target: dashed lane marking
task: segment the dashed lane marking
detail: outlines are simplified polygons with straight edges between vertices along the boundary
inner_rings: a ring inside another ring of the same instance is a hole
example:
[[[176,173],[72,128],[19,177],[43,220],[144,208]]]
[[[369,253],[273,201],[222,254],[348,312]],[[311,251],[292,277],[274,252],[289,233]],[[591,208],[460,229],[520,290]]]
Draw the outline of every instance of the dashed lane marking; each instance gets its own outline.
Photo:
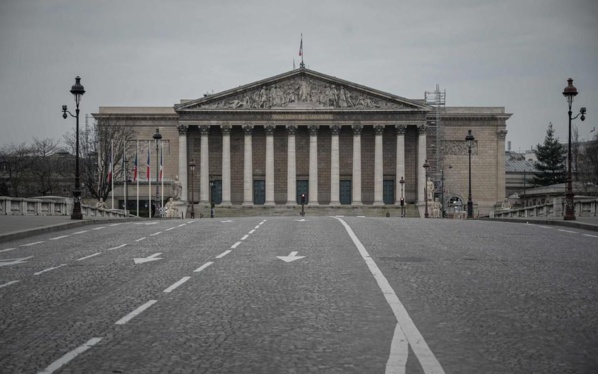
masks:
[[[226,250],[226,251],[215,257],[219,259],[225,256],[231,252],[231,250]]]
[[[237,242],[230,247],[233,249],[234,249],[238,247],[241,243],[240,241],[238,242]]]
[[[165,293],[169,293],[184,283],[188,281],[191,277],[187,276],[185,277],[184,277],[163,291]]]
[[[157,300],[150,300],[133,311],[127,315],[116,322],[115,324],[120,325],[126,324],[128,322],[135,317],[140,314],[147,309],[157,302]]]
[[[141,237],[143,238],[140,238],[134,241],[138,242],[143,240],[147,238],[145,237]]]
[[[97,256],[101,254],[100,252],[96,253],[95,253],[91,255],[80,258],[75,261],[80,261],[90,258]]]
[[[163,232],[159,231],[161,232],[157,232],[155,233],[149,235],[151,236],[155,236],[160,234]]]
[[[6,287],[8,286],[19,282],[19,280],[14,280],[16,281],[11,281],[4,284],[0,285],[0,288]]]
[[[390,285],[385,277],[349,225],[342,218],[334,217],[343,225],[357,248],[367,266],[377,282],[382,292],[393,312],[399,326],[395,330],[391,347],[395,347],[396,351],[391,351],[387,365],[386,373],[405,373],[405,367],[397,367],[397,363],[405,361],[407,361],[402,359],[408,355],[408,350],[405,350],[405,345],[399,343],[403,337],[400,332],[402,331],[418,360],[425,374],[443,374],[445,373],[442,367],[427,344],[403,305]]]
[[[248,234],[253,234],[256,230],[255,229],[250,231],[249,230]]]
[[[182,227],[186,225],[187,224],[181,224],[176,227]]]
[[[106,228],[104,227],[97,227],[95,228],[91,229],[93,230],[100,230]]]
[[[582,234],[585,236],[589,237],[598,238],[598,236],[589,234]]]
[[[241,239],[241,241],[242,241],[248,238],[248,235],[244,235]]]
[[[0,250],[0,253],[5,252],[11,251],[17,249],[15,248],[8,248],[6,249]]]
[[[574,231],[566,230],[562,229],[558,229],[558,231],[569,233],[573,233],[575,234],[578,232]]]
[[[44,241],[37,241],[39,242],[34,242],[21,245],[21,247],[24,247],[31,246],[39,244],[44,243]]]
[[[80,231],[73,233],[73,235],[77,235],[85,233],[89,231],[90,230],[82,230],[84,231]]]
[[[71,235],[64,235],[62,236],[55,237],[53,238],[48,239],[50,240],[57,240],[69,237]]]
[[[175,229],[175,227],[172,227],[167,229],[164,231],[169,231]]]
[[[62,267],[67,266],[67,264],[61,264],[61,265],[54,267],[48,268],[38,272],[37,272],[32,275],[39,275],[43,273],[48,272],[53,270],[58,269]]]
[[[212,262],[208,262],[204,264],[195,270],[193,271],[196,272],[200,272],[208,267],[214,263]]]
[[[257,229],[261,226],[258,225],[253,228],[256,229]]]
[[[121,248],[126,246],[128,244],[121,244],[121,245],[107,249],[109,250],[113,250]]]
[[[50,374],[54,372],[75,358],[80,354],[84,352],[92,347],[103,339],[96,337],[91,339],[82,345],[64,355],[60,358],[54,362],[42,371],[38,372],[38,374]]]

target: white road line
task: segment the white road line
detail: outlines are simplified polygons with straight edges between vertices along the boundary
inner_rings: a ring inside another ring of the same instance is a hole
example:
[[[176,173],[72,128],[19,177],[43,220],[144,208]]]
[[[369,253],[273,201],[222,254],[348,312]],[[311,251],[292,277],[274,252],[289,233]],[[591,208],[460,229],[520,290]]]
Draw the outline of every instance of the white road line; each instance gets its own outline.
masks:
[[[84,231],[79,231],[72,234],[75,235],[82,234],[87,232],[90,230],[82,230]]]
[[[196,220],[192,220],[187,223],[191,224],[189,223],[194,223],[195,221]]]
[[[76,261],[81,261],[89,258],[94,257],[101,254],[99,251],[98,253],[97,253],[87,256],[77,259]]]
[[[261,226],[258,225],[253,228],[256,229],[257,229]]]
[[[21,245],[21,247],[31,246],[39,244],[44,243],[44,241],[41,241],[37,242],[29,243]]]
[[[249,230],[248,234],[253,234],[256,230],[255,229],[250,231]]]
[[[213,262],[208,262],[204,264],[195,270],[193,271],[196,272],[200,272],[209,266],[213,264]]]
[[[121,224],[118,223],[115,223],[108,226],[112,227],[117,226]]]
[[[219,259],[225,256],[231,252],[231,250],[226,250],[226,251],[215,257]]]
[[[175,229],[175,227],[172,227],[167,229],[164,231],[169,231]]]
[[[104,227],[98,227],[96,228],[91,229],[93,230],[100,230],[106,228]]]
[[[116,322],[115,324],[120,325],[121,325],[125,324],[136,316],[140,314],[155,303],[158,301],[156,300],[150,300],[133,311],[127,315]]]
[[[552,227],[540,225],[537,226],[539,227],[549,229],[553,228]]]
[[[163,291],[163,292],[168,293],[169,293],[187,281],[192,277],[186,276],[188,277],[184,277]]]
[[[392,342],[391,344],[390,355],[386,365],[386,373],[399,374],[404,374],[406,369],[406,365],[408,357],[408,341],[399,323],[396,323],[395,329]]]
[[[62,236],[55,237],[53,238],[48,239],[50,240],[57,240],[69,237],[71,235],[64,235]]]
[[[159,231],[161,232],[157,232],[155,233],[149,235],[152,236],[153,236],[161,234],[163,232]]]
[[[147,238],[145,237],[143,237],[134,241],[138,242],[141,241]]]
[[[4,284],[0,285],[0,289],[1,288],[8,286],[12,284],[18,283],[20,281],[18,280],[14,281],[11,281]]]
[[[32,275],[39,275],[43,273],[57,269],[68,265],[66,264],[61,264],[61,265],[54,267],[49,268],[35,273]]]
[[[240,242],[241,241],[237,242],[230,247],[233,249],[234,249],[240,245],[242,243]]]
[[[17,249],[15,248],[6,248],[8,249],[0,250],[0,253],[5,252],[11,251]]]
[[[582,234],[585,236],[589,237],[598,238],[598,236],[593,235],[589,234]]]
[[[578,232],[568,230],[560,229],[557,230],[559,231],[569,233],[576,233]]]
[[[376,280],[395,316],[399,325],[400,329],[395,329],[395,333],[392,344],[399,348],[402,345],[393,343],[395,339],[400,339],[401,337],[396,335],[397,330],[403,331],[425,374],[443,374],[444,370],[427,344],[403,305],[392,288],[363,245],[348,224],[342,219],[335,217],[345,228],[357,248],[370,271]],[[389,357],[389,363],[399,362],[401,357],[406,356],[408,352],[391,352],[391,354],[400,354],[399,358]],[[393,373],[399,371],[387,371],[387,373]]]
[[[102,338],[96,338],[91,339],[79,347],[69,352],[60,358],[42,371],[38,372],[38,374],[50,374],[62,367],[75,358],[75,357],[84,352],[102,340]]]
[[[121,245],[111,248],[107,249],[109,250],[113,250],[121,248],[126,246],[128,244],[121,244]]]
[[[242,241],[248,238],[248,235],[244,235],[241,239],[241,241]]]
[[[182,227],[186,225],[187,224],[181,224],[176,227]]]

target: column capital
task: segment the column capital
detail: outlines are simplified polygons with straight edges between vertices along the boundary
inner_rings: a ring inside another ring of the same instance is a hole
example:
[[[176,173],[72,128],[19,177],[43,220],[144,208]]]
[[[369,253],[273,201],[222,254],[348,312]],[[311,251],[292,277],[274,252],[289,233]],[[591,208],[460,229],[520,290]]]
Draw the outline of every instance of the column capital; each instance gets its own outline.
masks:
[[[199,126],[200,132],[202,136],[206,136],[209,135],[210,127],[210,126],[205,125],[203,126]]]
[[[184,125],[180,124],[182,125],[177,126],[178,131],[180,136],[186,135],[188,131],[188,126]]]
[[[296,134],[297,126],[295,125],[286,125],[287,132],[289,136],[294,136]]]
[[[383,135],[385,127],[386,126],[380,125],[376,125],[374,126],[375,134],[378,135]]]
[[[424,124],[420,124],[422,125],[417,126],[418,131],[418,135],[424,135],[426,134],[427,126]]]
[[[245,136],[250,136],[252,135],[253,125],[245,125],[244,124],[243,129]]]
[[[319,126],[317,125],[312,125],[308,126],[308,127],[310,134],[310,136],[317,136],[317,134]]]
[[[223,135],[230,135],[230,132],[232,127],[229,125],[221,125],[222,136]]]
[[[271,125],[267,125],[265,126],[264,127],[265,131],[267,136],[273,136],[274,130],[275,130],[275,126]]]
[[[402,124],[394,126],[396,127],[397,135],[405,135],[407,127],[406,125],[405,125]]]
[[[505,140],[508,132],[507,130],[499,130],[498,132],[497,130],[497,135],[498,139],[503,140]]]
[[[362,131],[363,127],[362,125],[356,124],[357,125],[352,125],[353,133],[354,131],[354,136],[360,136]]]
[[[332,135],[339,135],[339,134],[341,130],[341,126],[337,125],[331,125],[330,128]]]

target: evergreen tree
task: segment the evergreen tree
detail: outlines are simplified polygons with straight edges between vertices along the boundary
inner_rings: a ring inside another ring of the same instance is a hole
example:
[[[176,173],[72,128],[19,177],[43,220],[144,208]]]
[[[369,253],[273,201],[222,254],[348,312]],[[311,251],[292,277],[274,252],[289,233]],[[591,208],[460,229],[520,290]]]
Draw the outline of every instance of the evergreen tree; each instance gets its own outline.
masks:
[[[565,163],[566,159],[566,150],[564,146],[558,142],[558,138],[554,138],[554,131],[552,123],[550,123],[546,133],[543,145],[538,144],[536,154],[538,160],[535,164],[535,166],[538,171],[534,176],[533,183],[538,186],[545,186],[567,182],[567,171]]]

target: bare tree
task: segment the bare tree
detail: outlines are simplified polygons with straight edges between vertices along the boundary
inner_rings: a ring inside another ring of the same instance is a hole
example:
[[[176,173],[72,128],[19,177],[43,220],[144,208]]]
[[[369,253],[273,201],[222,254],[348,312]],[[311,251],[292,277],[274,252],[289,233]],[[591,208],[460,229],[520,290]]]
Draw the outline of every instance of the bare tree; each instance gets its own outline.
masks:
[[[114,117],[104,117],[99,121],[94,121],[91,126],[86,125],[79,131],[81,180],[86,189],[94,198],[107,200],[112,190],[112,184],[109,179],[110,165],[112,159],[112,177],[115,181],[122,180],[124,175],[123,163],[124,153],[129,160],[134,152],[134,132],[132,128],[127,126],[121,121]],[[75,149],[75,131],[65,134],[65,142],[70,148]]]
[[[25,142],[19,145],[10,144],[3,147],[0,151],[0,162],[2,165],[2,171],[4,190],[8,191],[8,195],[14,197],[27,196],[26,192],[26,188],[30,175],[30,168],[32,163],[31,152],[31,147],[27,146]]]
[[[593,140],[586,142],[580,143],[579,152],[576,164],[577,178],[576,188],[578,193],[581,193],[587,195],[596,194],[598,186],[598,135],[595,135]]]
[[[66,186],[70,186],[69,177],[73,173],[69,173],[65,164],[69,161],[63,155],[59,146],[59,141],[47,138],[42,140],[35,138],[31,147],[31,163],[30,168],[31,182],[29,185],[28,195],[61,195]]]

